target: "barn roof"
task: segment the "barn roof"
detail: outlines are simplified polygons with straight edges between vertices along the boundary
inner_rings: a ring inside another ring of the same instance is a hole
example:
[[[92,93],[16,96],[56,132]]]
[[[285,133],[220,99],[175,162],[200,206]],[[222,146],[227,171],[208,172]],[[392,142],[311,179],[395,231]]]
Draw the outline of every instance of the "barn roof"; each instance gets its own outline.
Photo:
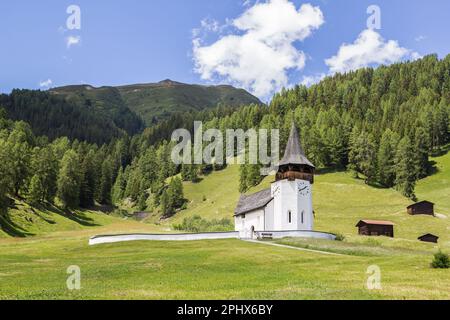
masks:
[[[238,203],[237,207],[235,211],[235,215],[241,215],[257,209],[263,208],[273,199],[271,193],[271,189],[269,188],[254,194],[246,196],[247,195],[242,195]]]
[[[434,205],[434,203],[426,200],[425,201],[421,201],[413,204],[407,207],[408,209],[418,205],[427,203],[428,204]]]
[[[303,165],[307,165],[314,168],[314,166],[306,157],[300,142],[299,135],[296,127],[293,122],[292,125],[288,141],[283,159],[280,161],[279,166],[291,164]]]
[[[362,220],[355,226],[359,227],[362,224],[377,225],[381,225],[386,226],[386,225],[390,226],[394,226],[394,223],[389,221],[385,221],[371,220]]]
[[[426,234],[422,236],[421,235],[418,239],[420,240],[423,239],[427,237],[431,237],[434,238],[439,239],[439,237],[435,235],[429,233],[427,234]]]

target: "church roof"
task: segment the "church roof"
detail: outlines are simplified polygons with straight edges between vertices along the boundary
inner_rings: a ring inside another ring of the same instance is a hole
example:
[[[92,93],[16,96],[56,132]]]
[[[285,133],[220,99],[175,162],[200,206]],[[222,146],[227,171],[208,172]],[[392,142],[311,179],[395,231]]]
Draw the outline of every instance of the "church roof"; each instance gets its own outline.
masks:
[[[242,195],[238,203],[235,213],[236,216],[244,214],[264,207],[273,199],[271,193],[271,189],[269,188],[254,194],[246,196],[247,195]]]
[[[282,160],[280,161],[279,166],[291,164],[302,165],[307,165],[314,168],[315,167],[307,158],[300,143],[299,135],[296,127],[293,122],[289,137],[284,156]]]

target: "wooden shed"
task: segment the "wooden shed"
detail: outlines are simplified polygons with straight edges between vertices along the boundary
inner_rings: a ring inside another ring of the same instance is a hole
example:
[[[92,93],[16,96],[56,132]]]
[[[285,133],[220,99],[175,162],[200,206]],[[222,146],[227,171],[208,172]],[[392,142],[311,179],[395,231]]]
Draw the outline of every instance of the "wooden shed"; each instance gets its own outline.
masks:
[[[438,243],[438,241],[439,237],[432,234],[426,234],[422,236],[417,239],[423,242]]]
[[[394,237],[394,223],[387,221],[366,220],[362,220],[355,226],[359,228],[359,235],[372,236],[381,236]]]
[[[417,203],[416,203],[407,207],[407,210],[408,214],[413,215],[430,215],[434,216],[434,203],[433,203],[429,201],[422,201]]]

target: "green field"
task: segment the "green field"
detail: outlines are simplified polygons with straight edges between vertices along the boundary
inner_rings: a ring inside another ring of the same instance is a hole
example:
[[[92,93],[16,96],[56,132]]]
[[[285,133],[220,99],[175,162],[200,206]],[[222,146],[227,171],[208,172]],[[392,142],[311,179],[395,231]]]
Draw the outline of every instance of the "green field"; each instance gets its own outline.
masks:
[[[295,247],[311,249],[340,254],[332,255],[303,251],[235,240],[184,242],[141,242],[88,246],[88,237],[98,234],[133,232],[167,232],[185,217],[198,214],[208,219],[230,217],[239,196],[237,189],[238,168],[233,167],[211,174],[197,184],[185,183],[185,194],[189,200],[188,209],[158,225],[113,218],[97,212],[73,212],[73,216],[53,210],[35,210],[19,202],[10,222],[17,226],[24,235],[36,234],[29,238],[12,238],[4,232],[0,234],[0,299],[228,299],[450,299],[450,271],[429,268],[434,254],[439,248],[450,253],[450,154],[434,159],[438,170],[434,175],[419,182],[417,189],[418,198],[436,202],[438,217],[407,216],[405,207],[411,202],[395,191],[370,187],[345,172],[330,173],[318,175],[314,188],[314,200],[317,230],[343,233],[347,239],[343,242],[296,239],[285,239],[278,242]],[[357,237],[356,223],[362,218],[371,219],[386,219],[395,222],[396,239]],[[77,264],[81,269],[81,291],[70,291],[66,288],[67,268]],[[375,264],[381,268],[381,290],[366,290],[367,268]],[[428,232],[441,236],[439,245],[417,242],[417,237]],[[267,178],[254,191],[268,186],[272,178]]]

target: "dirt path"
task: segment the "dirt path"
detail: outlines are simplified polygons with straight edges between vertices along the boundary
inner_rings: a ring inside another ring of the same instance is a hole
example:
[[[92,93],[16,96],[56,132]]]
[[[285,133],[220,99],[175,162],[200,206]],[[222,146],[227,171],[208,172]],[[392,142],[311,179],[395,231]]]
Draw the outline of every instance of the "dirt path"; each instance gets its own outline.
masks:
[[[329,255],[342,256],[346,256],[346,255],[335,253],[324,251],[315,250],[286,245],[274,243],[272,242],[268,242],[253,240],[243,240],[248,242],[260,244],[274,246],[284,248],[292,249],[300,251],[304,251],[309,252],[322,254]]]

